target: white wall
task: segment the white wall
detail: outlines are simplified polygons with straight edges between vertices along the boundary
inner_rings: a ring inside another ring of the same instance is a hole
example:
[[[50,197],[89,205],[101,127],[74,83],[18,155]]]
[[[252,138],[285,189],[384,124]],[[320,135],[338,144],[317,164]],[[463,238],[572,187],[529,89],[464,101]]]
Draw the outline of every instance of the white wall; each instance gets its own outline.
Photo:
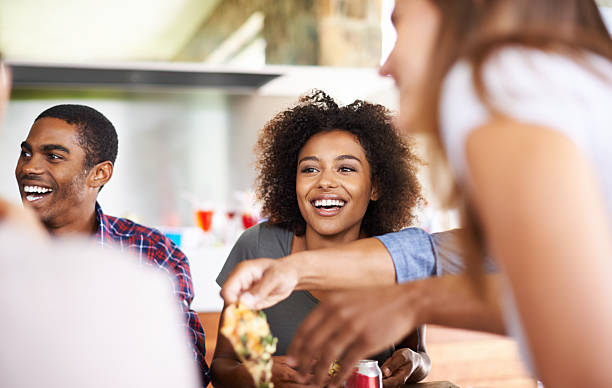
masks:
[[[297,101],[295,96],[276,97],[253,95],[229,95],[218,92],[172,93],[98,93],[93,99],[83,92],[64,93],[54,92],[51,98],[25,99],[23,93],[18,93],[8,106],[0,147],[0,195],[18,203],[19,198],[14,172],[20,149],[19,145],[26,137],[35,117],[45,109],[57,104],[68,103],[84,104],[97,109],[110,119],[118,131],[119,149],[113,177],[100,193],[99,201],[107,213],[120,216],[128,216],[149,225],[193,226],[192,204],[184,193],[191,194],[200,200],[223,206],[233,191],[252,189],[255,176],[253,150],[259,131],[268,120]]]
[[[0,195],[19,201],[14,173],[14,169],[19,153],[19,145],[26,137],[34,118],[46,108],[61,103],[78,103],[88,105],[100,111],[110,119],[117,129],[119,140],[119,149],[114,176],[101,193],[99,199],[106,213],[122,216],[130,215],[145,223],[156,225],[192,225],[191,204],[181,196],[183,192],[189,192],[201,199],[220,201],[225,198],[229,189],[228,180],[230,167],[227,163],[229,135],[229,116],[226,96],[216,93],[192,94],[131,94],[118,98],[64,98],[60,95],[50,99],[14,100],[9,104],[0,149]]]

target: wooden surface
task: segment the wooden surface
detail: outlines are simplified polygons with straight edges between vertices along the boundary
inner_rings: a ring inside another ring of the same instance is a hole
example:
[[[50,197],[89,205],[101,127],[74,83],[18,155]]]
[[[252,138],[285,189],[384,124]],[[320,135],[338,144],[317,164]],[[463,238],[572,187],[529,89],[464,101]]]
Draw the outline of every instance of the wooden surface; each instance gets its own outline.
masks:
[[[206,352],[205,359],[208,365],[210,366],[216,343],[218,332],[218,325],[219,321],[220,313],[197,313],[204,329],[205,336],[205,340]]]
[[[432,361],[432,370],[427,380],[448,380],[461,387],[486,388],[533,388],[537,386],[535,381],[531,379],[520,359],[516,342],[506,337],[471,331],[452,329],[428,325],[427,329],[426,346]]]
[[[536,388],[536,382],[530,378],[520,360],[515,342],[505,337],[469,331],[445,328],[434,326],[428,326],[426,339],[427,349],[432,361],[432,370],[425,382],[440,382],[447,381],[463,388]],[[219,313],[198,313],[206,334],[206,359],[209,365],[213,355],[218,331]],[[439,388],[435,385],[418,384],[406,386],[417,388]]]
[[[437,382],[439,381],[435,382],[425,382],[413,384],[407,384],[403,387],[401,388],[458,388],[458,386],[450,382],[443,381]]]

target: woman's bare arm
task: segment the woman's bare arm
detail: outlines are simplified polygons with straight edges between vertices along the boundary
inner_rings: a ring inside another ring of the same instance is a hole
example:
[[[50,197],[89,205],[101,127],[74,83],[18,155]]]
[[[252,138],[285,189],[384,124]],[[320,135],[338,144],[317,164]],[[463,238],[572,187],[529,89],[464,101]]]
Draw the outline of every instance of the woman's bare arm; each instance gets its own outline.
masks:
[[[592,164],[568,138],[553,130],[499,119],[471,133],[467,143],[467,155],[473,186],[471,191],[492,253],[501,265],[510,283],[539,377],[549,387],[605,387],[612,383],[612,368],[608,367],[612,354],[612,249],[612,232],[598,182]]]

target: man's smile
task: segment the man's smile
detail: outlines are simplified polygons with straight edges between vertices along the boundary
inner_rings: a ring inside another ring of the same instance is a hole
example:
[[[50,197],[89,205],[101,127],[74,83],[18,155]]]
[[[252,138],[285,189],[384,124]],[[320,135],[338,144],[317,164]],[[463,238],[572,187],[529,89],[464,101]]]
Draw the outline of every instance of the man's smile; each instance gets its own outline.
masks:
[[[44,186],[34,185],[24,185],[23,190],[25,198],[30,203],[39,201],[52,192],[53,192],[53,189]]]

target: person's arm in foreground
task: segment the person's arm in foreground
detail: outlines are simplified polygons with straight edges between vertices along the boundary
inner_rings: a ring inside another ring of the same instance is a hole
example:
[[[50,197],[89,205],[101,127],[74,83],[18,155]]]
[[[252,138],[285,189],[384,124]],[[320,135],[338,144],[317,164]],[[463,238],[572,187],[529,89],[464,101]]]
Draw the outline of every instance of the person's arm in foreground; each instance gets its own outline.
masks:
[[[313,359],[318,360],[314,370],[316,385],[325,381],[328,366],[332,360],[339,360],[340,365],[355,365],[358,360],[381,351],[388,346],[400,340],[417,327],[427,323],[499,333],[504,333],[504,327],[497,300],[498,275],[487,275],[483,277],[491,299],[486,299],[477,291],[471,278],[466,275],[447,275],[439,277],[423,279],[402,284],[334,294],[320,304],[306,319],[297,331],[288,353],[292,365],[296,366],[299,371],[309,371]],[[352,368],[343,368],[334,379],[331,386],[337,386],[348,377]]]
[[[26,207],[22,207],[0,198],[0,223],[4,223],[11,226],[20,228],[32,236],[43,239],[49,238],[49,236],[36,214],[30,209]]]
[[[229,340],[219,332],[215,351],[211,365],[212,382],[216,388],[235,388],[254,387],[254,382],[250,374],[247,369],[238,359]],[[298,374],[298,372],[288,365],[286,356],[273,356],[272,382],[276,388],[303,388],[314,387],[297,383],[302,379]],[[224,307],[219,325],[219,329],[222,327]]]
[[[305,251],[293,254],[281,259],[261,259],[245,261],[237,265],[220,292],[227,304],[239,300],[258,309],[269,307],[286,298],[295,289],[319,290],[324,289],[346,289],[379,285],[395,284],[396,277],[394,264],[388,251],[380,240],[374,238],[367,238],[329,249]]]
[[[612,232],[603,198],[591,164],[572,142],[557,132],[545,128],[523,125],[510,121],[498,121],[473,132],[467,142],[468,160],[474,185],[475,201],[491,249],[510,281],[521,320],[539,377],[547,387],[609,387],[612,382],[612,368],[608,365],[612,355],[612,253]]]

